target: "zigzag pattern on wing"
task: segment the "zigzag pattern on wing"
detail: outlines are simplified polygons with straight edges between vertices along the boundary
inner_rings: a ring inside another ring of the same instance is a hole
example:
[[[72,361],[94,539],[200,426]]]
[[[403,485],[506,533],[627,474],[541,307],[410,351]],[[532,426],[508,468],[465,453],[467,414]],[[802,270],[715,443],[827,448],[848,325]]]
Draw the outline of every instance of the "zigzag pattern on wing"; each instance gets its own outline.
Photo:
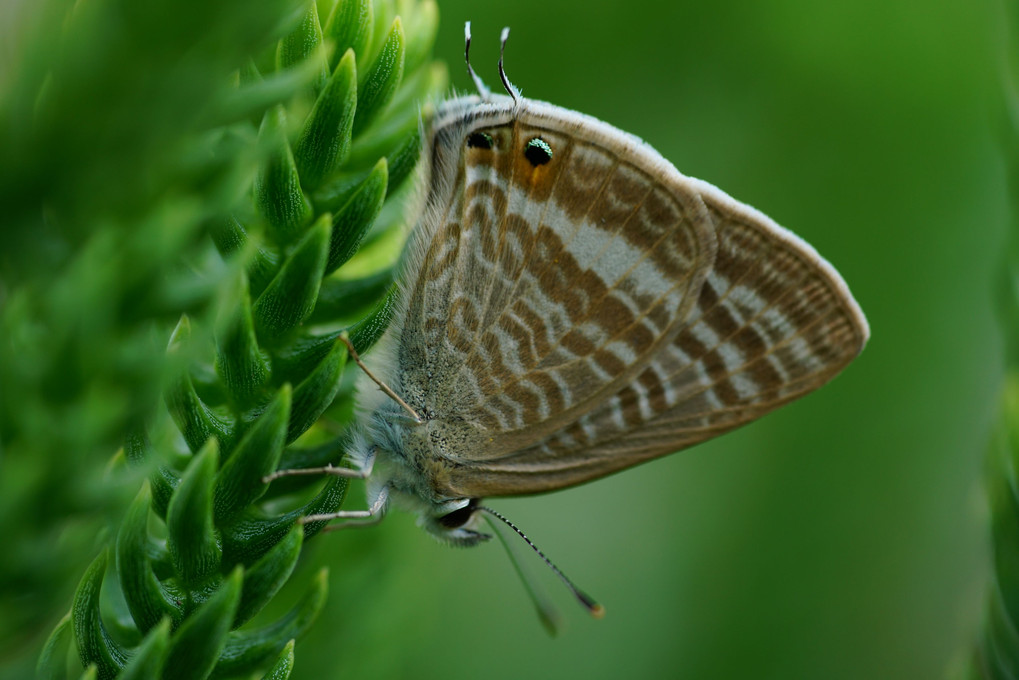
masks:
[[[565,134],[515,125],[514,148],[521,148],[529,140],[540,136],[555,152],[551,163],[532,167],[521,152],[505,190],[484,197],[506,207],[490,247],[471,250],[475,264],[464,268],[464,290],[471,291],[461,307],[471,311],[449,329],[452,336],[463,330],[461,350],[467,353],[461,369],[444,390],[469,397],[476,406],[465,413],[485,428],[499,432],[500,447],[529,444],[586,410],[629,380],[686,315],[692,301],[690,290],[701,285],[715,248],[701,203],[692,196],[686,203],[654,182],[645,171],[620,161],[594,144],[581,144]],[[486,208],[471,208],[470,199],[480,184],[467,182],[468,210],[484,216]]]
[[[472,462],[460,480],[467,496],[539,492],[579,483],[695,444],[749,422],[828,382],[859,353],[868,336],[866,323],[840,278],[812,249],[762,216],[713,189],[705,191],[705,199],[717,231],[719,247],[715,264],[698,295],[696,306],[681,331],[644,366],[639,376],[598,405],[535,444],[500,457]]]

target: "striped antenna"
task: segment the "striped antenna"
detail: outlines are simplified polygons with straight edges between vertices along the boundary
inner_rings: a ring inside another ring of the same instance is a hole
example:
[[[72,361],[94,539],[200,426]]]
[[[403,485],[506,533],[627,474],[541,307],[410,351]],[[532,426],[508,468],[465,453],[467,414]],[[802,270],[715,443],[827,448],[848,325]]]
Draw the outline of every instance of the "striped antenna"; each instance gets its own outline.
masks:
[[[581,605],[585,607],[593,617],[599,619],[603,617],[606,610],[590,596],[582,591],[553,563],[543,553],[523,532],[504,516],[496,511],[484,506],[479,506],[478,509],[500,520],[521,537],[535,552],[544,562],[561,580]]]
[[[490,99],[491,94],[490,90],[484,83],[474,70],[470,62],[471,30],[471,21],[465,22],[465,59],[468,71],[482,99],[486,101]]]

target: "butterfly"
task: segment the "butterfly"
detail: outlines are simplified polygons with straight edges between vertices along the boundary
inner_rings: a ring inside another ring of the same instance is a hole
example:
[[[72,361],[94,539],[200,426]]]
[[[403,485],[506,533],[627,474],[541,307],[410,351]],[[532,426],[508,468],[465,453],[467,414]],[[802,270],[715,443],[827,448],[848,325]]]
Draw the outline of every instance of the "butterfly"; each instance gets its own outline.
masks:
[[[423,161],[424,202],[404,252],[397,312],[367,374],[384,389],[366,391],[364,416],[349,453],[356,469],[338,473],[368,478],[369,509],[324,517],[378,517],[391,499],[418,512],[422,526],[438,537],[456,545],[473,545],[489,537],[478,529],[482,497],[543,493],[587,482],[699,443],[750,422],[828,382],[859,354],[870,336],[867,321],[839,273],[809,245],[762,214],[703,181],[685,176],[643,141],[590,116],[521,96],[498,64],[505,95],[492,94],[469,65],[470,23],[465,29],[467,66],[480,94],[450,99],[438,108],[428,129]]]

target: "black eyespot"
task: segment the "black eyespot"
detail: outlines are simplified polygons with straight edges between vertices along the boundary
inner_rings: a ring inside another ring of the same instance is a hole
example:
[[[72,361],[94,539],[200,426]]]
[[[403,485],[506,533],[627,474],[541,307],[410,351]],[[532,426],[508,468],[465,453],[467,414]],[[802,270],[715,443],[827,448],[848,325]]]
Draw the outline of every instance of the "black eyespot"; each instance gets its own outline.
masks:
[[[452,529],[458,528],[463,526],[470,520],[474,513],[478,503],[477,499],[471,499],[471,501],[464,507],[437,518],[440,525],[445,528]]]
[[[494,140],[490,134],[482,132],[474,132],[467,137],[467,145],[469,148],[492,149],[494,145]]]
[[[549,144],[539,137],[530,140],[525,147],[524,154],[528,161],[535,167],[546,164],[553,158],[553,151]]]

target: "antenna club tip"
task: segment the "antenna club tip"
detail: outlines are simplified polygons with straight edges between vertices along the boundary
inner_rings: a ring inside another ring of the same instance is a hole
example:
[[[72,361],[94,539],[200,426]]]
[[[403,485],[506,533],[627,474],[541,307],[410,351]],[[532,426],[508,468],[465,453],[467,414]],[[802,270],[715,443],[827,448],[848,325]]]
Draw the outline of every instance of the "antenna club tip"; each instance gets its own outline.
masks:
[[[600,619],[604,617],[605,613],[605,608],[584,592],[577,591],[576,595],[581,602],[594,619]]]

